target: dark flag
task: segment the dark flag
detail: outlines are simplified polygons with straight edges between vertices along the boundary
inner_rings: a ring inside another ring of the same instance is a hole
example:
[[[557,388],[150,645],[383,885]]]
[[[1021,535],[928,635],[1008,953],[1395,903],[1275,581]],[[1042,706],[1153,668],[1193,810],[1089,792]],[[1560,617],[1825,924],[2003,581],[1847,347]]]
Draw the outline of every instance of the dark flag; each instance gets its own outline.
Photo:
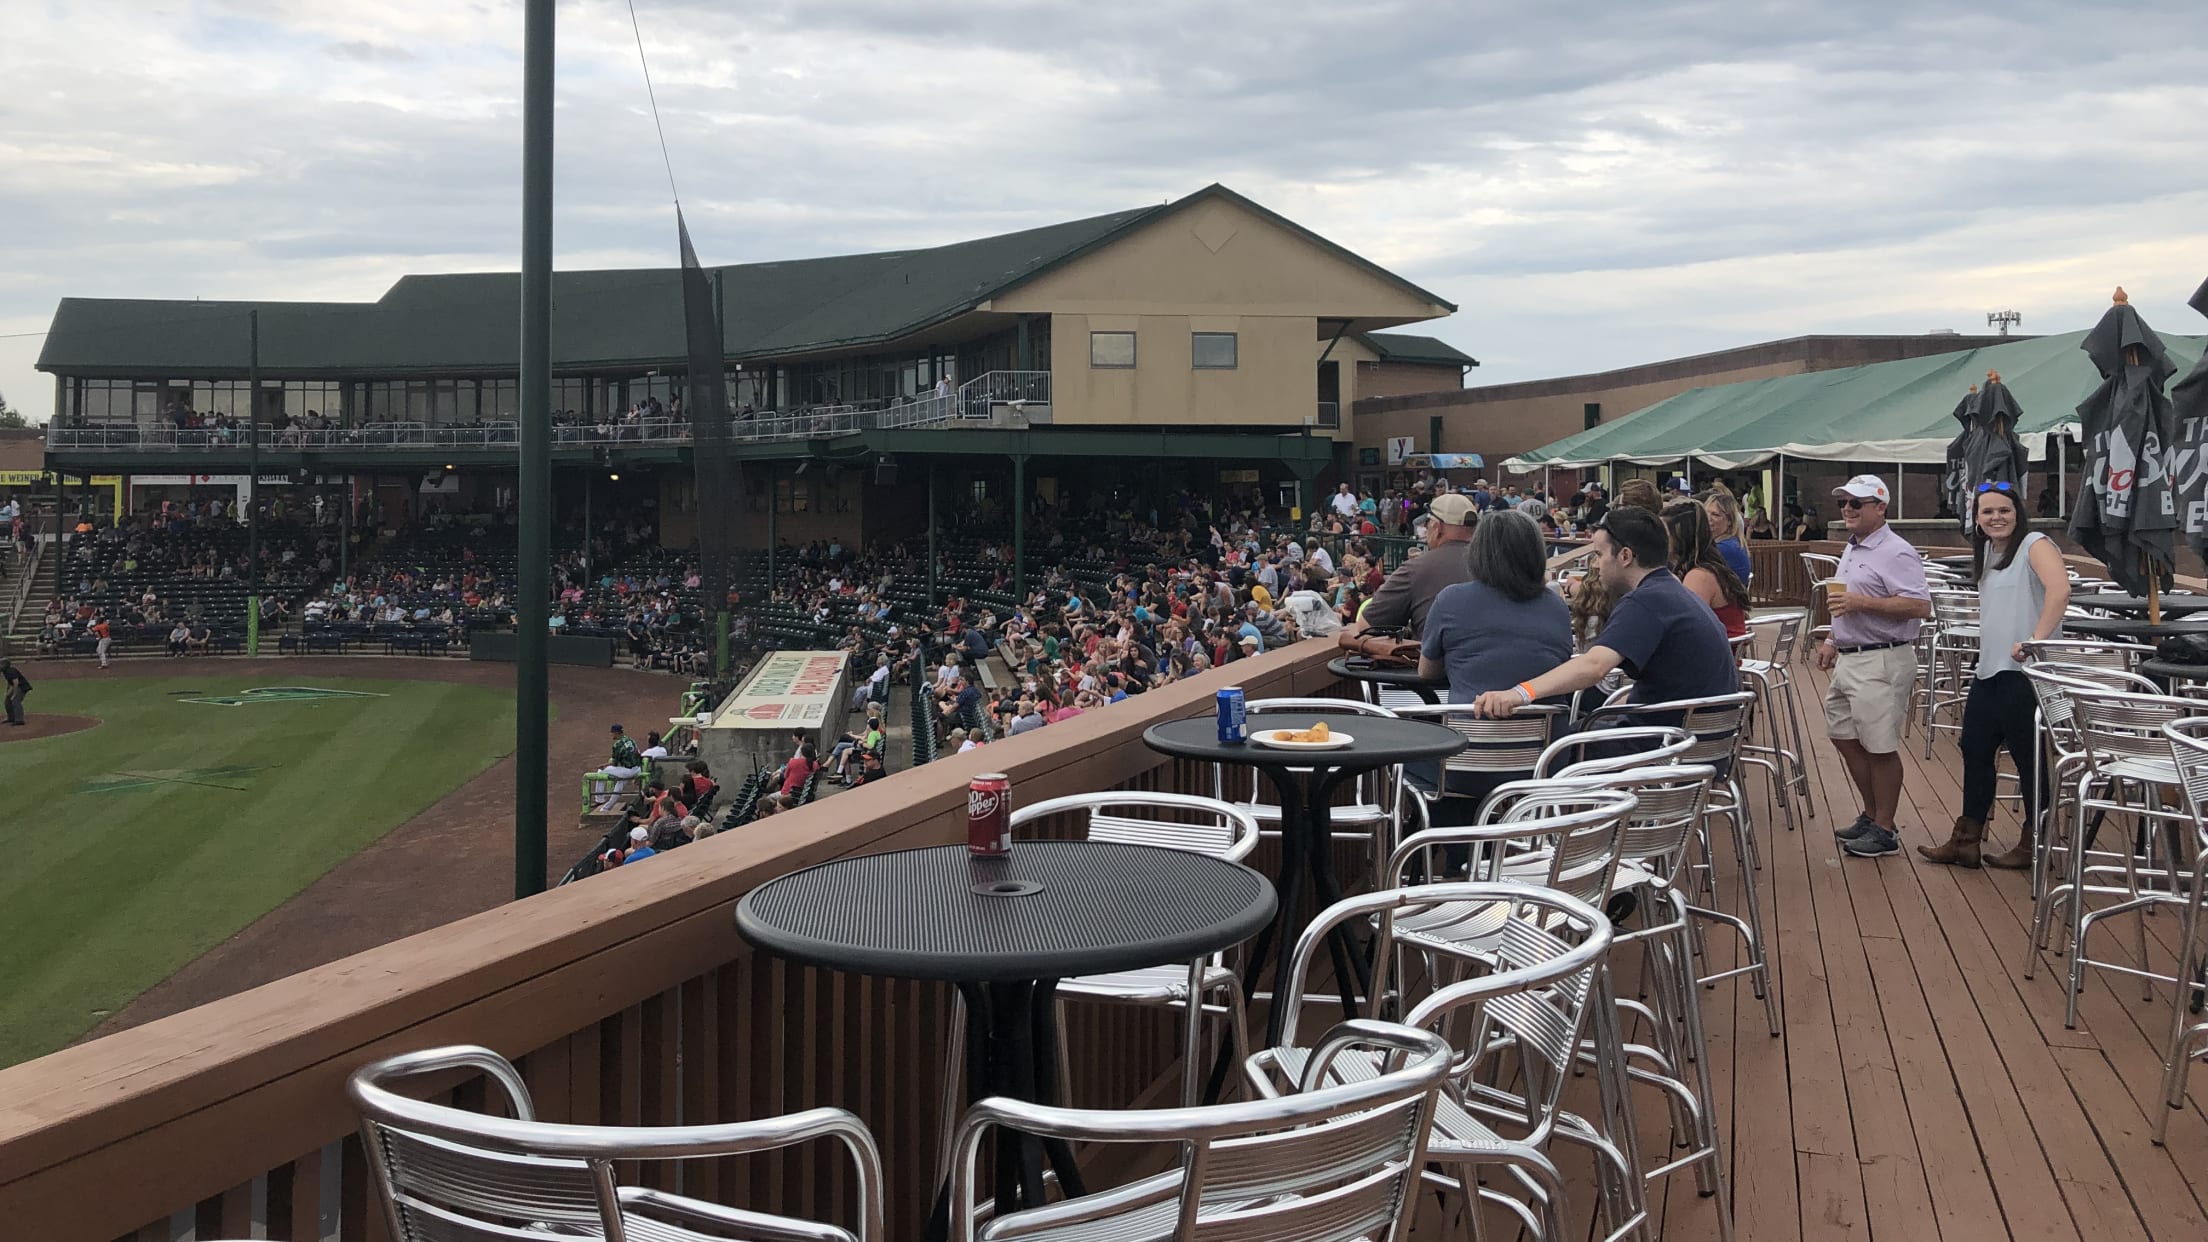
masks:
[[[739,482],[730,454],[730,423],[726,389],[724,348],[714,287],[699,262],[678,205],[677,209],[687,361],[684,401],[692,429],[700,581],[703,616],[716,656],[716,674],[724,673],[730,590],[734,580],[736,539],[735,518],[740,511]]]
[[[1953,412],[1964,428],[1947,449],[1947,469],[1943,477],[1944,491],[1951,509],[1959,518],[1963,534],[1974,530],[1974,503],[1978,485],[1988,482],[2009,482],[2017,487],[2016,499],[2020,514],[2026,511],[2023,492],[2028,466],[2027,450],[2014,430],[2020,418],[2020,407],[1996,371],[1988,371],[1984,388],[1974,386]]]
[[[2178,430],[2178,449],[2173,473],[2179,501],[2182,529],[2194,550],[2208,556],[2208,352],[2204,354],[2188,374],[2171,387],[2170,395]],[[2190,300],[2191,307],[2208,317],[2208,280],[2204,282]]]
[[[2176,432],[2173,408],[2162,387],[2176,370],[2164,347],[2118,288],[2111,307],[2081,344],[2104,380],[2078,408],[2087,455],[2083,483],[2069,533],[2106,566],[2111,578],[2135,595],[2148,595],[2150,583],[2165,583],[2174,566],[2174,538],[2179,516],[2170,472]]]

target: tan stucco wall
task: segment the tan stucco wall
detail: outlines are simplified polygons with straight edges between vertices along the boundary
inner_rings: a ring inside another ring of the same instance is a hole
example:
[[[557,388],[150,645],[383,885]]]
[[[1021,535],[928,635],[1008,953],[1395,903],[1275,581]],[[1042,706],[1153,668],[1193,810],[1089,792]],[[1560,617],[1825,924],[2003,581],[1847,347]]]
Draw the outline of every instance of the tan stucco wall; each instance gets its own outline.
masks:
[[[1445,315],[1447,310],[1239,205],[1214,199],[1173,214],[991,301],[989,311],[1052,315],[1053,421],[1069,425],[1298,425],[1317,412],[1316,359],[1327,348],[1318,326],[1321,317],[1408,323]],[[1191,334],[1202,330],[1237,333],[1237,366],[1232,370],[1195,370],[1191,364]],[[1137,334],[1137,364],[1132,370],[1091,367],[1090,333],[1129,330]],[[1334,437],[1347,440],[1354,432],[1350,406],[1359,397],[1356,362],[1373,356],[1346,336],[1329,358],[1340,362],[1342,427]]]

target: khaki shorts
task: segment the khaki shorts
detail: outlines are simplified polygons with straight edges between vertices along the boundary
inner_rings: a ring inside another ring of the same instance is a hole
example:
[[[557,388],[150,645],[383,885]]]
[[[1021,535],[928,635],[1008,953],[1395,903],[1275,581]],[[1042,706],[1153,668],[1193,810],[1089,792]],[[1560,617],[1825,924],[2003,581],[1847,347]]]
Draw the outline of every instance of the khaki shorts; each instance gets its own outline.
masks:
[[[1880,650],[1838,654],[1824,706],[1829,737],[1855,740],[1873,754],[1898,752],[1917,677],[1915,645],[1905,644]]]

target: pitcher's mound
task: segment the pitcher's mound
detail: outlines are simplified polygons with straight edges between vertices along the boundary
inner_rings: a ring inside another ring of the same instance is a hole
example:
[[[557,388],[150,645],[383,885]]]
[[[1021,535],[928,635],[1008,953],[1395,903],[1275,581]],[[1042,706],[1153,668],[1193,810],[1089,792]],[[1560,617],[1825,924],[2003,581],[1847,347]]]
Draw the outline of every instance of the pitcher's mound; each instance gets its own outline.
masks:
[[[103,722],[99,719],[91,716],[43,714],[34,712],[27,713],[27,723],[20,727],[0,723],[0,743],[28,741],[67,734],[94,728]]]

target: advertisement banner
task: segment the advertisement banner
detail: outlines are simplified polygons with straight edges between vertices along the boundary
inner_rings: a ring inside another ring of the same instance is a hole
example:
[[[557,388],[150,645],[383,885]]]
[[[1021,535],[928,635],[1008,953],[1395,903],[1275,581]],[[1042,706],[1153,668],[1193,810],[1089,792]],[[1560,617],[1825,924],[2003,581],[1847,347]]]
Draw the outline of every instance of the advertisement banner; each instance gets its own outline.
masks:
[[[723,704],[712,725],[725,728],[820,729],[840,697],[840,683],[847,660],[844,652],[788,651],[767,654],[740,688]]]

